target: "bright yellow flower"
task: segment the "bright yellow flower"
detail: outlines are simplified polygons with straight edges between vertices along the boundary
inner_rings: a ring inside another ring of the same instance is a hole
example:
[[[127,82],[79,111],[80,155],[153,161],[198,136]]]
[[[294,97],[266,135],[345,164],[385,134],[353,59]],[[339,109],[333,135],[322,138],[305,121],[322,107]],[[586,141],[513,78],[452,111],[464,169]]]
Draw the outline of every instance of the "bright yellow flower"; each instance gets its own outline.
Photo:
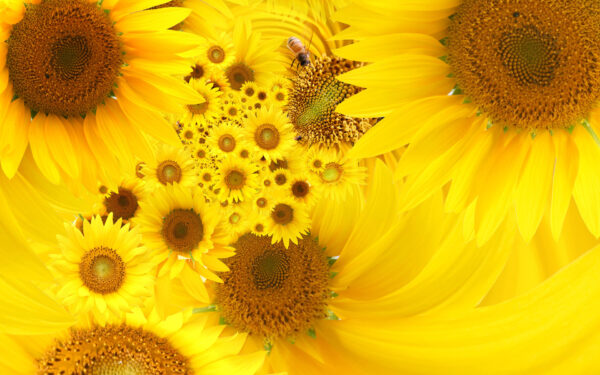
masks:
[[[55,184],[65,177],[76,181],[86,174],[103,179],[102,171],[118,170],[118,159],[133,165],[135,155],[143,158],[151,155],[144,133],[174,144],[178,141],[171,127],[163,118],[161,112],[179,112],[183,105],[201,101],[197,94],[171,75],[180,73],[182,58],[177,55],[193,48],[199,38],[193,35],[167,29],[187,18],[189,9],[179,7],[148,11],[148,3],[133,3],[129,1],[86,2],[79,0],[55,0],[31,3],[18,0],[9,0],[0,4],[0,39],[8,42],[1,53],[0,76],[1,149],[2,168],[9,177],[14,176],[28,145],[43,174]]]
[[[236,156],[228,155],[218,164],[218,178],[214,189],[219,189],[219,197],[221,201],[235,202],[242,201],[253,195],[257,188],[258,178],[256,165],[248,159],[240,158]]]
[[[253,146],[257,155],[265,158],[268,162],[275,161],[283,158],[284,153],[288,153],[290,149],[295,143],[293,137],[293,131],[288,119],[281,110],[273,107],[264,107],[250,115],[245,123],[245,127],[246,137]]]
[[[162,262],[159,269],[159,276],[167,275],[171,278],[178,276],[185,268],[186,274],[194,278],[193,282],[198,283],[198,287],[204,288],[200,276],[212,279],[218,279],[212,272],[217,271],[226,271],[227,267],[218,259],[234,255],[233,250],[227,246],[228,234],[223,227],[223,220],[215,203],[206,203],[204,195],[199,188],[191,189],[175,184],[156,189],[146,202],[141,202],[139,215],[135,220],[143,237],[143,242],[152,253],[155,258]]]
[[[148,255],[148,249],[141,245],[142,238],[139,233],[130,231],[129,224],[122,225],[122,219],[113,222],[113,216],[110,212],[104,221],[100,216],[93,217],[90,221],[84,220],[82,230],[70,224],[65,224],[66,236],[58,235],[60,253],[51,255],[54,261],[52,265],[59,287],[57,296],[70,311],[77,316],[84,317],[91,312],[97,320],[104,321],[112,314],[122,314],[131,311],[133,307],[142,304],[144,299],[152,295],[154,279],[158,262]]]
[[[147,162],[142,168],[142,172],[145,176],[145,180],[150,184],[150,188],[158,187],[162,185],[171,185],[176,183],[184,186],[191,187],[196,186],[199,181],[196,173],[194,161],[188,151],[181,146],[177,147],[171,146],[165,144],[161,144],[156,147],[156,152],[155,157]]]
[[[397,168],[397,178],[407,178],[403,196],[404,209],[413,208],[441,186],[451,181],[445,210],[460,211],[472,204],[476,205],[475,226],[480,244],[489,239],[507,214],[515,212],[519,229],[527,242],[532,238],[545,212],[550,210],[553,236],[558,239],[572,196],[590,232],[600,237],[600,204],[596,187],[600,186],[598,104],[600,100],[600,74],[593,59],[582,58],[600,54],[599,13],[590,11],[588,1],[439,1],[433,0],[413,4],[359,1],[338,13],[336,19],[352,26],[344,32],[356,36],[359,42],[339,49],[336,53],[348,59],[373,62],[367,66],[344,74],[337,79],[367,89],[338,106],[340,112],[353,116],[386,116],[356,144],[348,157],[359,158],[374,156],[409,145]]]

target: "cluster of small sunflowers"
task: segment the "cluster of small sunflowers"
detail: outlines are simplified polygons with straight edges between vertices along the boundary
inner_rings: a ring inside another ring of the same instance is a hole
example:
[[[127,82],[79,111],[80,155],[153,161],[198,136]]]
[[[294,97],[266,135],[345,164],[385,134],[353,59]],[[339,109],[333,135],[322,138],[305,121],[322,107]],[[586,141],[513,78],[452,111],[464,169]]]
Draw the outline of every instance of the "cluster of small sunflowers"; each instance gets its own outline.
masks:
[[[585,374],[600,370],[595,354],[600,322],[600,146],[597,105],[600,100],[600,8],[588,1],[474,0],[404,2],[353,0],[91,0],[0,0],[0,213],[0,255],[0,374],[139,374],[481,374]]]

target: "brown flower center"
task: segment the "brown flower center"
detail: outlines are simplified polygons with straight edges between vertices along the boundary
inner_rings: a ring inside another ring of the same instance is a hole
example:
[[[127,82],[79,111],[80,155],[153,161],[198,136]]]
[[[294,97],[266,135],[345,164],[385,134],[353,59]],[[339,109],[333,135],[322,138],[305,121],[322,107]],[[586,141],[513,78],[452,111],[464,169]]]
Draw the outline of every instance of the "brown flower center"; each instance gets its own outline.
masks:
[[[103,247],[99,247],[86,252],[82,258],[79,265],[79,271],[80,277],[84,285],[93,292],[101,294],[107,294],[117,292],[124,281],[125,277],[125,264],[119,255],[112,249]]]
[[[267,150],[271,150],[277,147],[279,143],[280,139],[280,135],[278,129],[274,125],[270,124],[262,124],[258,126],[254,134],[254,138],[257,145],[261,148]]]
[[[233,245],[236,249],[236,255],[224,261],[231,270],[220,275],[224,284],[217,284],[217,301],[227,322],[238,329],[263,337],[270,338],[280,337],[284,338],[293,337],[308,330],[317,320],[325,317],[327,308],[329,270],[326,258],[316,242],[310,237],[303,237],[297,245],[291,244],[286,250],[281,243],[272,244],[269,236],[258,237],[252,234],[245,234]]]
[[[225,74],[230,84],[232,89],[236,90],[240,90],[243,84],[248,81],[254,81],[254,71],[249,67],[243,63],[235,63],[225,70]]]
[[[466,0],[459,6],[448,30],[448,60],[460,90],[490,118],[493,124],[529,129],[545,129],[569,127],[584,119],[595,105],[600,95],[600,7],[588,1],[576,0],[531,0],[527,1],[507,0],[492,0],[488,1]]]
[[[182,175],[182,170],[178,163],[174,161],[169,160],[165,160],[158,165],[156,172],[157,179],[164,185],[169,183],[180,182]]]
[[[108,375],[157,374],[190,374],[192,370],[188,363],[188,359],[176,350],[167,340],[141,328],[136,328],[125,325],[108,325],[104,327],[95,326],[88,329],[72,329],[67,337],[56,341],[43,357],[37,361],[39,374],[75,374]]]
[[[23,99],[26,105],[33,111],[67,117],[84,115],[93,110],[109,96],[115,84],[121,63],[121,50],[119,40],[109,17],[95,4],[78,0],[47,0],[37,4],[28,4],[22,20],[13,26],[8,42],[6,60],[15,95]]]
[[[105,199],[104,204],[107,212],[112,213],[115,220],[121,218],[126,220],[132,218],[135,214],[138,208],[138,199],[132,191],[126,188],[119,187],[118,192],[113,192]]]
[[[202,221],[199,215],[192,209],[174,209],[164,219],[161,233],[168,247],[174,251],[185,252],[189,252],[196,248],[203,238],[204,234],[204,230]]]
[[[271,216],[275,223],[282,225],[286,225],[293,221],[293,217],[294,211],[292,207],[286,204],[280,203],[276,205],[271,213]]]

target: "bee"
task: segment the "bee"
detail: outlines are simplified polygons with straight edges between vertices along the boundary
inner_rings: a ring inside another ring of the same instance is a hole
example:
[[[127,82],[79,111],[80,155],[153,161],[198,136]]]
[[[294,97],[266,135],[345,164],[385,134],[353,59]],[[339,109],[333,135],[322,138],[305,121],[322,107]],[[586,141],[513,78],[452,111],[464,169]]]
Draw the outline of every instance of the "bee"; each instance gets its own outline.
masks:
[[[304,45],[297,37],[292,36],[288,39],[287,44],[288,48],[294,53],[295,57],[292,61],[291,67],[294,63],[297,60],[300,66],[307,66],[311,64],[310,57],[310,53],[308,49]]]

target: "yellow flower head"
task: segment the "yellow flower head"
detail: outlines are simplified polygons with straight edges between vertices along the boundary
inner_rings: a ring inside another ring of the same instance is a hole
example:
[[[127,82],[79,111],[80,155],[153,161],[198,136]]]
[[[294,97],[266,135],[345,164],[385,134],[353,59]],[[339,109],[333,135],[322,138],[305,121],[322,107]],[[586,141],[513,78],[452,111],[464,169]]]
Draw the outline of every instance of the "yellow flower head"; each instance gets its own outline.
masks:
[[[255,152],[269,161],[276,161],[283,158],[284,154],[294,145],[293,132],[288,120],[284,113],[277,109],[272,107],[264,107],[255,113],[249,115],[245,125],[246,138],[253,144]]]
[[[266,221],[266,232],[272,236],[272,244],[282,240],[286,249],[289,245],[290,241],[295,244],[298,244],[298,239],[308,232],[311,222],[307,212],[307,208],[303,205],[288,197],[277,197],[272,204],[271,212]]]
[[[163,262],[159,271],[159,276],[168,275],[172,278],[180,274],[184,267],[189,267],[201,274],[210,274],[212,270],[224,270],[219,258],[233,255],[227,244],[227,233],[222,226],[222,218],[217,207],[213,204],[205,202],[204,194],[198,187],[191,189],[175,184],[157,189],[146,202],[142,203],[139,215],[135,220],[143,237],[144,243],[156,259]]]
[[[148,249],[141,245],[141,237],[136,231],[131,231],[128,224],[122,225],[121,218],[113,223],[113,214],[109,213],[107,218],[103,220],[100,216],[94,216],[90,221],[84,220],[82,230],[65,223],[66,236],[57,236],[62,253],[56,254],[53,266],[61,286],[57,295],[73,313],[80,314],[92,313],[97,319],[105,320],[109,314],[122,314],[143,303],[145,298],[151,296],[157,264],[148,254]]]
[[[184,123],[189,122],[209,121],[217,119],[220,115],[220,110],[221,104],[220,93],[218,89],[214,88],[212,84],[199,80],[191,79],[188,85],[192,88],[204,99],[196,104],[190,104],[186,106],[186,109],[180,117],[180,121]]]
[[[221,200],[230,202],[241,201],[253,195],[257,188],[258,179],[257,170],[257,166],[249,160],[234,156],[228,155],[218,164],[218,178],[214,189],[219,189],[219,196]]]
[[[152,187],[156,187],[160,185],[167,185],[176,183],[185,186],[196,186],[198,179],[195,169],[194,161],[188,151],[182,147],[176,147],[163,144],[157,146],[155,158],[151,161],[147,162],[142,168],[142,172],[146,180]]]
[[[0,64],[1,79],[0,90],[0,113],[9,115],[2,123],[0,131],[4,135],[0,144],[2,169],[9,177],[14,175],[28,146],[42,173],[55,184],[63,178],[77,180],[83,176],[92,175],[92,180],[103,177],[103,172],[114,170],[121,159],[133,165],[134,156],[144,157],[149,155],[149,146],[144,134],[154,135],[159,134],[172,139],[174,135],[161,113],[179,112],[184,106],[202,100],[197,94],[172,75],[178,74],[183,60],[179,55],[193,48],[199,39],[194,35],[168,29],[184,20],[190,13],[190,9],[175,7],[152,11],[147,10],[149,3],[133,3],[128,1],[88,2],[79,0],[23,1],[10,0],[3,8],[0,17],[0,37],[6,44]]]
[[[218,156],[222,157],[229,154],[235,154],[244,144],[242,129],[236,125],[230,123],[222,122],[212,128],[207,142],[212,152]]]

